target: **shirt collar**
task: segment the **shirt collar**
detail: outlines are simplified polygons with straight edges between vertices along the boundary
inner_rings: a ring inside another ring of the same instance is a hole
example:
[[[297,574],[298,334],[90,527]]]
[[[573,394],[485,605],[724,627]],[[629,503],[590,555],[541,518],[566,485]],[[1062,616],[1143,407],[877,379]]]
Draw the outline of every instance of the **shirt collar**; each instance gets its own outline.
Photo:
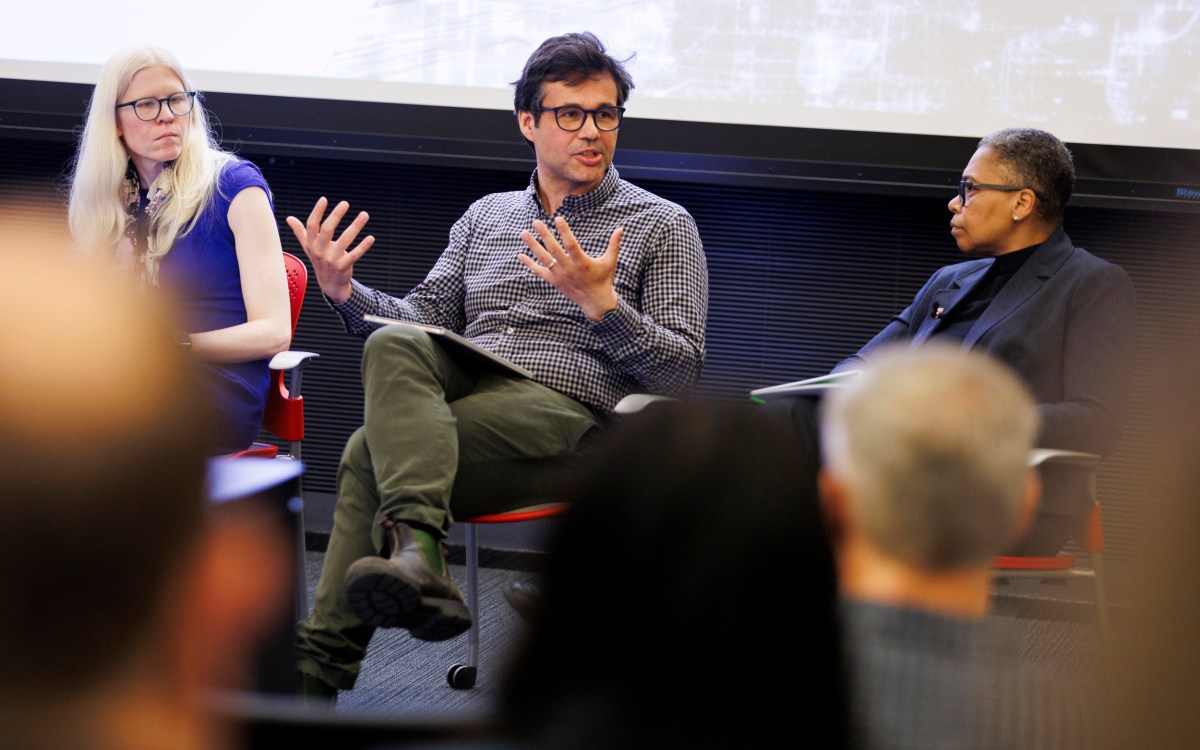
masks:
[[[581,195],[569,195],[565,197],[558,213],[569,215],[588,211],[605,204],[615,192],[620,178],[614,165],[610,163],[603,178],[596,188],[589,192]],[[529,197],[540,210],[544,210],[540,202],[537,190],[537,170],[536,167],[531,176],[526,192]]]

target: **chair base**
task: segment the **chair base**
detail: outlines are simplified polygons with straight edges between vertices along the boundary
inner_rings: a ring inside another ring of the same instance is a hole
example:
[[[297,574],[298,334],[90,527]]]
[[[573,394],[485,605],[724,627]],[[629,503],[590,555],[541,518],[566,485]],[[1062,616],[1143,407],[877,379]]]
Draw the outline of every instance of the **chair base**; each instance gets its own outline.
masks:
[[[468,651],[465,663],[457,663],[451,666],[447,673],[447,682],[453,689],[470,689],[474,687],[478,677],[480,620],[478,571],[479,565],[478,524],[510,523],[543,519],[558,516],[567,509],[568,504],[559,502],[537,504],[499,513],[471,517],[460,521],[466,525],[465,544],[465,564],[467,575],[467,604],[471,617],[471,625],[468,631]]]
[[[459,689],[470,689],[475,686],[477,677],[477,667],[468,666],[463,664],[456,664],[451,666],[447,674],[447,679],[448,683],[452,688]]]

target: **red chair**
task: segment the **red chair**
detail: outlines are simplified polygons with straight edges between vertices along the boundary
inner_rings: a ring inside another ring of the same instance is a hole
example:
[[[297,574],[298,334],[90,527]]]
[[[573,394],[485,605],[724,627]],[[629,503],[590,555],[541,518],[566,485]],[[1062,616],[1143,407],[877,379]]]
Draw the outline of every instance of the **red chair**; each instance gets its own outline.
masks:
[[[263,419],[263,428],[272,435],[287,443],[287,450],[281,454],[279,446],[265,441],[256,441],[249,447],[228,456],[233,457],[284,458],[299,460],[304,432],[304,399],[300,394],[302,375],[308,360],[320,356],[316,353],[290,350],[275,355],[270,362],[271,382]],[[285,252],[283,256],[288,283],[293,338],[308,283],[308,269],[300,258]]]
[[[447,673],[447,683],[455,689],[469,689],[475,686],[479,659],[480,625],[479,621],[478,546],[478,525],[521,522],[549,518],[559,515],[570,506],[565,502],[548,502],[524,507],[499,513],[476,516],[461,520],[465,525],[465,561],[467,584],[466,598],[471,617],[471,626],[468,631],[468,653],[466,662],[453,664]]]
[[[993,577],[1000,582],[1010,578],[1034,578],[1049,581],[1076,578],[1090,581],[1096,610],[1096,621],[1102,647],[1107,651],[1110,632],[1108,600],[1104,574],[1104,556],[1105,544],[1100,504],[1097,499],[1087,519],[1083,538],[1074,540],[1087,556],[1087,564],[1083,565],[1074,554],[1063,552],[1053,556],[997,556],[992,560]],[[1093,498],[1095,498],[1095,473],[1100,457],[1095,454],[1064,450],[1039,449],[1031,452],[1030,466],[1039,466],[1049,462],[1070,464],[1085,467],[1089,472]]]
[[[270,434],[287,443],[287,451],[281,452],[279,446],[265,441],[255,441],[250,447],[225,456],[229,458],[255,458],[299,461],[304,430],[304,401],[300,394],[302,374],[308,360],[317,357],[318,353],[288,350],[275,355],[270,362],[271,378],[262,426]],[[299,553],[296,557],[294,609],[297,620],[307,615],[307,576],[304,559],[305,539],[303,516],[302,474],[296,480],[295,496],[299,503],[290,509],[296,514],[295,543]],[[285,252],[283,258],[288,284],[292,333],[293,339],[307,288],[308,270],[302,260],[296,256]]]
[[[507,511],[459,519],[459,523],[465,524],[465,561],[467,584],[466,598],[471,617],[471,625],[468,631],[468,653],[466,662],[453,664],[447,672],[447,682],[454,689],[469,689],[475,686],[478,672],[480,621],[478,571],[479,564],[478,525],[512,523],[538,520],[555,517],[567,510],[569,506],[567,502],[543,500],[542,482],[528,479],[530,473],[550,474],[564,470],[564,466],[571,466],[584,459],[578,453],[564,462],[552,458],[509,467],[526,487],[538,487],[532,493],[528,504]],[[618,403],[613,412],[616,417],[631,415],[657,401],[674,400],[669,397],[638,393],[628,395]],[[506,481],[501,473],[474,482],[473,486],[460,488],[471,494],[489,492],[489,485]]]

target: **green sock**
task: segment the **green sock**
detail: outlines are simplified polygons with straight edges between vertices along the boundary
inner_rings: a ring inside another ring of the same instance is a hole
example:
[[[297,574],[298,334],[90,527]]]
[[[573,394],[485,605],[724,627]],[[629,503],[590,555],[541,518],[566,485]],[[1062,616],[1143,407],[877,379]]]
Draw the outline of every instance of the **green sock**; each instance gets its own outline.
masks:
[[[419,545],[426,561],[437,575],[445,576],[445,565],[439,540],[430,532],[421,527],[409,524],[414,539]]]
[[[312,698],[336,699],[338,690],[320,679],[310,675],[302,674],[302,691],[305,697]]]

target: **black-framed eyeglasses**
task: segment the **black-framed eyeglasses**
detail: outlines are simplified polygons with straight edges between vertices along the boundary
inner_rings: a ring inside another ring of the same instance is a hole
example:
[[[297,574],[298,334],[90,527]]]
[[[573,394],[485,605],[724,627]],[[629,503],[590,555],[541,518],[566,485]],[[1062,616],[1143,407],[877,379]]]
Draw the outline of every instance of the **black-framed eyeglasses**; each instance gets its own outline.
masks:
[[[994,190],[1004,192],[1017,192],[1026,189],[1032,189],[1025,186],[1017,186],[993,184],[981,183],[960,180],[958,184],[958,196],[962,206],[967,206],[976,191],[982,189]]]
[[[197,91],[181,91],[162,98],[147,97],[115,105],[115,108],[130,107],[139,119],[145,121],[155,120],[161,112],[162,105],[165,103],[172,114],[182,117],[190,113]]]
[[[588,115],[592,116],[596,128],[601,131],[613,131],[619,128],[626,107],[616,106],[606,106],[591,110],[587,110],[577,106],[562,106],[560,107],[544,107],[544,111],[553,112],[557,125],[564,131],[572,132],[580,130],[584,125]]]

